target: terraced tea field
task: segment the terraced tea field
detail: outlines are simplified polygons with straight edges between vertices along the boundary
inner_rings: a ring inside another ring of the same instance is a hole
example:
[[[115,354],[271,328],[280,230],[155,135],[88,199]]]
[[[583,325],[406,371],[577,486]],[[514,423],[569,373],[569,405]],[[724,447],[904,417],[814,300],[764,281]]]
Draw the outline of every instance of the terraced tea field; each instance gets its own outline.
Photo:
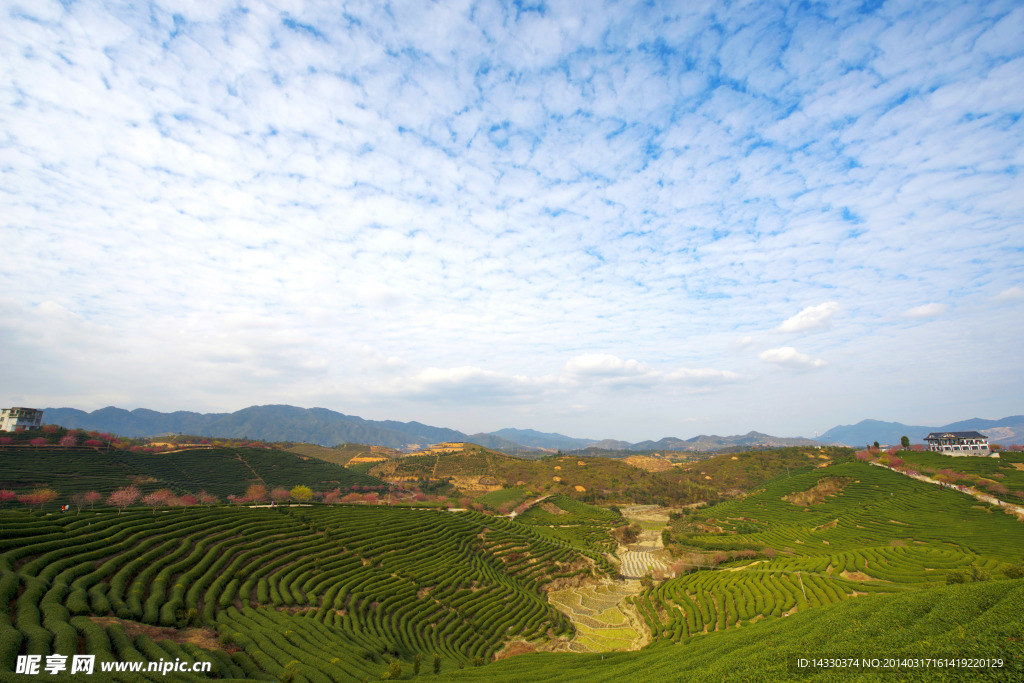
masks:
[[[850,463],[772,483],[755,496],[710,508],[699,515],[704,525],[728,529],[754,526],[764,530],[753,534],[693,533],[679,542],[708,551],[772,548],[775,552],[758,561],[732,566],[730,571],[695,572],[664,582],[634,599],[656,640],[681,641],[691,636],[749,625],[758,621],[786,616],[872,593],[896,593],[944,583],[948,572],[974,567],[983,574],[999,577],[1010,564],[1020,562],[1024,553],[1024,526],[1012,517],[979,505],[967,496],[912,480],[884,469]],[[838,476],[849,482],[842,490],[818,503],[804,506],[780,501],[794,498],[793,494],[812,489],[821,478]]]
[[[626,599],[636,594],[637,589],[623,584],[608,583],[600,585],[556,591],[548,594],[549,602],[569,617],[577,631],[568,649],[574,652],[603,652],[638,649],[650,640],[636,613]]]
[[[392,658],[409,663],[418,655],[440,654],[447,666],[491,659],[507,639],[544,640],[573,633],[570,621],[547,602],[542,589],[553,580],[593,577],[595,564],[568,545],[548,540],[514,521],[475,514],[377,507],[316,506],[309,508],[248,509],[226,508],[161,511],[137,510],[42,516],[22,511],[0,511],[0,671],[12,671],[16,654],[96,654],[99,660],[153,661],[161,658],[210,661],[218,677],[340,681],[378,679]],[[198,627],[217,648],[159,636],[149,627]]]
[[[69,503],[72,495],[93,490],[106,494],[135,480],[144,494],[162,488],[169,488],[177,494],[196,493],[203,490],[222,498],[230,494],[242,494],[250,483],[259,483],[271,488],[279,486],[289,488],[302,484],[318,490],[383,484],[378,479],[354,472],[336,464],[283,451],[254,448],[219,448],[162,453],[133,453],[122,450],[103,451],[90,448],[71,449],[54,447],[26,448],[0,446],[0,488],[21,492],[44,487],[53,489],[61,496],[58,502]]]

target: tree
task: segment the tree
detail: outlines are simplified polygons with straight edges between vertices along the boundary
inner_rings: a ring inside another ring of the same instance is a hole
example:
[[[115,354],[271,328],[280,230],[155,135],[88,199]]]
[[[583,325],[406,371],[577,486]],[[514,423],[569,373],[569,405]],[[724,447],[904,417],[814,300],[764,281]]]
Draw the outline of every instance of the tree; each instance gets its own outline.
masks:
[[[420,674],[423,657],[422,653],[417,653],[414,658],[413,665],[414,663],[414,675],[418,675]]]
[[[58,444],[63,447],[74,447],[77,443],[77,439],[75,435],[70,433],[61,438]]]
[[[876,439],[873,444],[873,448],[877,450],[878,449],[880,448],[879,442]]]
[[[280,504],[288,501],[291,497],[289,490],[283,487],[275,487],[270,493],[270,497],[275,503]]]
[[[260,503],[266,500],[268,494],[266,486],[259,484],[252,484],[247,488],[245,496],[250,502],[256,503]]]
[[[302,503],[309,501],[313,496],[313,491],[308,486],[298,485],[291,489],[290,494],[291,498],[297,502]]]
[[[433,672],[435,675],[440,673],[441,668],[441,656],[436,653],[433,656]]]
[[[142,500],[143,504],[153,509],[154,516],[157,507],[161,507],[169,505],[174,498],[173,493],[168,489],[160,489],[145,496]]]
[[[7,505],[5,504],[17,498],[17,494],[12,490],[4,489],[0,491],[0,504]]]
[[[115,490],[107,499],[107,504],[119,509],[119,515],[127,507],[133,504],[139,500],[141,496],[140,490],[134,484]]]
[[[29,444],[35,447],[47,446],[47,442],[45,438],[37,437],[38,438],[31,439]]]
[[[901,437],[901,445],[904,450],[906,450],[910,448],[910,441],[908,437],[908,436],[905,435]]]
[[[57,498],[58,494],[54,491],[50,489],[37,489],[32,492],[27,494],[23,494],[17,498],[21,502],[29,506],[39,505],[41,511],[45,504],[51,502]]]
[[[200,504],[207,506],[217,504],[219,501],[218,497],[205,491],[206,490],[201,490],[198,495],[198,499]]]
[[[89,504],[91,509],[94,507],[95,503],[102,501],[102,494],[96,491],[90,491],[85,494],[85,501]]]

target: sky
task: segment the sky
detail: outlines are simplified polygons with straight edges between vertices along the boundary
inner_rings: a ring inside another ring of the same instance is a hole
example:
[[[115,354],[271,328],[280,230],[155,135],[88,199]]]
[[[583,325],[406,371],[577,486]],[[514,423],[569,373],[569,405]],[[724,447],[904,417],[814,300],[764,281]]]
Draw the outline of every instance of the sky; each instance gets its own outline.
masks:
[[[938,2],[401,2],[0,0],[0,400],[7,405],[228,412],[263,403],[322,407],[370,419],[413,420],[472,433],[515,427],[626,441],[755,431],[802,437],[868,418],[927,425],[1024,413],[1024,8],[1018,1]]]

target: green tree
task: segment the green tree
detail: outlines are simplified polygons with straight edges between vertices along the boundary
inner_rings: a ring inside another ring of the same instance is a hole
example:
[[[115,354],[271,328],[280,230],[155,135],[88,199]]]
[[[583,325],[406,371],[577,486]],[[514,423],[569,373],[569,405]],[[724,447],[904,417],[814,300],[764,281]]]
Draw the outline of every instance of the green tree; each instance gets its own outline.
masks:
[[[435,675],[440,673],[441,668],[441,659],[440,655],[435,653],[433,656],[433,672]]]
[[[873,446],[875,449],[879,449],[880,447],[880,445],[878,441],[874,441]]]
[[[908,450],[910,447],[910,442],[909,438],[905,435],[901,437],[901,446],[904,450]]]
[[[296,485],[290,492],[291,498],[297,502],[302,503],[309,501],[313,495],[313,491],[308,486],[300,485]]]
[[[413,665],[414,663],[414,674],[418,676],[420,674],[423,657],[422,653],[417,653],[414,658]]]

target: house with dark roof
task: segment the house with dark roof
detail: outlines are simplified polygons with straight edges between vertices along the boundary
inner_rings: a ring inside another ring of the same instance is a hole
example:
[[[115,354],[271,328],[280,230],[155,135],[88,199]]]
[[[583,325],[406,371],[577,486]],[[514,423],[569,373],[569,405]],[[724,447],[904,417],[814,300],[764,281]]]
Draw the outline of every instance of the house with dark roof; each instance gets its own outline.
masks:
[[[961,432],[933,432],[924,437],[928,445],[928,450],[955,456],[989,456],[991,453],[986,436],[976,431],[965,431]]]

